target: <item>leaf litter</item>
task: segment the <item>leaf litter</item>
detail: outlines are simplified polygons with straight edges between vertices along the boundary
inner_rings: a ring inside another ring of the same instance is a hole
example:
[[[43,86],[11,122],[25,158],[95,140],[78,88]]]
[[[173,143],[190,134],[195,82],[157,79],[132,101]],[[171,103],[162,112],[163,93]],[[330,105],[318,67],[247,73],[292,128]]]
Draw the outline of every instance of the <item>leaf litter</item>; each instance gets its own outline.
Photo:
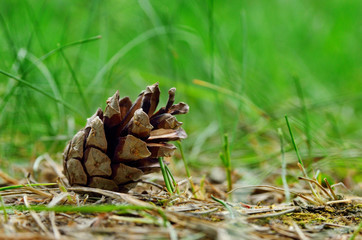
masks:
[[[312,192],[300,186],[289,189],[293,200],[291,204],[283,203],[283,189],[269,185],[251,186],[236,186],[232,192],[226,192],[226,184],[213,184],[205,179],[201,190],[202,179],[193,178],[196,195],[192,192],[188,179],[175,179],[179,193],[170,193],[164,186],[163,178],[158,174],[150,175],[140,180],[136,188],[127,193],[123,193],[87,187],[69,187],[67,180],[59,170],[59,166],[47,155],[44,161],[36,166],[37,175],[33,174],[24,179],[14,179],[1,171],[0,178],[4,181],[0,190],[1,200],[0,239],[304,239],[361,239],[362,235],[359,227],[362,216],[362,198],[351,196],[342,197],[329,189],[321,186],[315,189],[323,203],[318,202]],[[254,189],[249,195],[250,203],[230,201],[233,192]],[[39,184],[37,179],[47,179],[40,173],[49,174],[57,176],[57,181],[49,184]],[[304,178],[300,181],[315,181]],[[340,198],[335,200],[333,195]]]

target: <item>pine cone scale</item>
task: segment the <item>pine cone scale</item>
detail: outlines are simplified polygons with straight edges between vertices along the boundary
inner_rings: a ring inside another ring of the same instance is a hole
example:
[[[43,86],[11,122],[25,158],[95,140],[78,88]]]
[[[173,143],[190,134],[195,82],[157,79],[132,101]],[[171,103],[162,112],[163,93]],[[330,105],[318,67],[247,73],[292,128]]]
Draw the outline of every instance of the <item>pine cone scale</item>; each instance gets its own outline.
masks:
[[[159,129],[152,131],[151,132],[150,136],[148,139],[148,141],[153,142],[172,141],[176,141],[181,139],[185,139],[187,136],[186,132],[181,128],[179,128],[175,130],[173,129]]]
[[[131,119],[133,116],[135,111],[141,107],[142,101],[144,94],[144,92],[142,92],[138,97],[135,102],[131,107],[127,113],[124,118],[119,125],[116,132],[119,136],[120,134],[121,136],[122,130],[123,132],[126,125]]]
[[[126,160],[136,160],[148,157],[152,154],[147,150],[147,144],[143,141],[138,138],[137,138],[132,135],[127,135],[127,137],[122,137],[119,139],[119,143],[116,148],[115,153],[116,153],[113,159],[116,162]]]
[[[85,159],[85,166],[87,173],[91,176],[104,176],[106,177],[111,175],[112,173],[111,165],[111,161],[107,155],[101,151],[95,148],[91,148],[86,150]]]
[[[107,151],[107,142],[103,125],[103,123],[97,115],[90,123],[90,131],[87,137],[86,144],[86,148],[89,147],[95,147],[105,152]]]
[[[113,179],[117,185],[118,185],[130,182],[131,181],[136,181],[143,175],[144,175],[143,171],[139,169],[125,165],[125,164],[120,163],[113,166]]]
[[[69,158],[82,159],[83,155],[83,149],[85,137],[85,133],[83,131],[79,131],[74,137],[70,143],[69,151],[68,152],[68,156]]]
[[[160,92],[158,86],[158,84],[157,83],[152,86],[149,86],[146,88],[142,104],[142,108],[144,112],[145,112],[150,116],[153,114],[156,109],[159,102]]]
[[[71,185],[77,184],[82,185],[86,185],[87,183],[87,174],[86,174],[82,165],[81,161],[77,159],[72,158],[67,161],[67,163],[68,179]]]
[[[92,177],[90,180],[89,186],[93,188],[97,188],[114,191],[118,191],[119,188],[116,183],[112,180],[104,178],[98,177]]]
[[[150,121],[148,115],[141,109],[139,109],[135,111],[134,116],[131,120],[129,126],[128,125],[129,133],[130,133],[136,136],[145,139],[143,138],[148,138],[153,127],[150,123]]]
[[[176,149],[176,148],[174,145],[165,143],[148,143],[147,146],[149,150],[151,153],[150,157],[152,158],[167,157],[171,157]]]
[[[120,112],[120,116],[122,120],[126,115],[132,106],[132,104],[131,100],[127,97],[124,98],[120,100],[119,99]]]

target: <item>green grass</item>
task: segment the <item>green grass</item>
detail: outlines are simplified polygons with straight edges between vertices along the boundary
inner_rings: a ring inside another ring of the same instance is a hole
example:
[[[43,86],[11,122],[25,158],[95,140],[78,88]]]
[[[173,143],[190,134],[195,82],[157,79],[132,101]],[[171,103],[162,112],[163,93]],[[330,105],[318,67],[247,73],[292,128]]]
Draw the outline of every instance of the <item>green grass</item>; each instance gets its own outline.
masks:
[[[1,207],[3,211],[4,222],[7,223],[8,221],[8,216],[6,210],[6,209],[2,196],[0,196],[0,201]]]
[[[302,173],[304,178],[308,178],[308,175],[301,157],[299,151],[299,150],[295,142],[295,140],[289,121],[287,115],[285,115],[285,118],[286,122],[290,135],[292,143],[293,146],[297,156],[298,162],[298,166],[300,169]],[[317,200],[320,200],[320,203],[323,203],[320,199],[315,190],[310,182],[308,182],[310,189],[314,196]]]
[[[184,101],[190,104],[190,114],[179,117],[190,137],[183,142],[184,152],[191,171],[219,165],[218,153],[222,147],[224,133],[230,133],[231,166],[242,173],[252,169],[256,171],[255,179],[261,181],[270,174],[280,169],[280,143],[276,129],[281,128],[284,133],[288,131],[284,121],[284,114],[292,117],[296,144],[301,150],[300,154],[309,168],[317,168],[329,175],[337,166],[340,171],[335,181],[342,181],[350,169],[359,165],[362,149],[360,144],[362,108],[360,101],[362,71],[360,58],[362,37],[360,11],[362,4],[359,0],[341,1],[288,1],[284,0],[252,1],[231,0],[226,4],[222,1],[98,1],[60,1],[16,0],[0,2],[0,111],[0,167],[12,173],[12,163],[26,164],[45,152],[55,154],[62,151],[66,142],[76,131],[84,126],[86,119],[99,107],[104,107],[106,99],[119,89],[121,95],[128,95],[133,99],[145,86],[159,81],[162,93],[161,101],[166,102],[167,88],[177,87],[176,101]],[[286,155],[291,154],[292,145],[286,144],[284,148]],[[286,158],[287,164],[296,164],[295,154],[293,159]],[[311,160],[316,156],[326,158],[320,162]],[[205,84],[195,84],[194,79],[201,79]],[[298,81],[292,80],[298,75]]]
[[[232,184],[233,184],[232,179],[232,169],[230,156],[230,152],[228,136],[227,134],[224,135],[223,144],[223,148],[222,152],[220,152],[219,156],[221,160],[222,164],[225,169],[226,174],[227,186],[227,190],[228,192],[232,190],[233,189]]]
[[[176,182],[170,170],[164,162],[162,157],[161,157],[157,160],[159,160],[160,168],[164,181],[166,188],[168,192],[171,196],[176,192],[179,194],[179,190]]]
[[[235,213],[234,215],[235,210],[233,210],[231,206],[230,206],[225,202],[224,201],[213,196],[210,197],[215,201],[219,203],[229,211],[230,217],[231,219],[235,219]]]
[[[15,189],[20,188],[26,187],[43,186],[49,186],[56,185],[56,183],[40,183],[38,184],[34,184],[18,185],[14,185],[2,187],[0,187],[0,192],[2,191]]]
[[[287,170],[285,157],[284,142],[284,137],[281,128],[278,128],[278,132],[280,140],[281,161],[281,177],[283,185],[285,197],[285,201],[288,203],[290,200],[290,192],[289,187],[287,181]]]

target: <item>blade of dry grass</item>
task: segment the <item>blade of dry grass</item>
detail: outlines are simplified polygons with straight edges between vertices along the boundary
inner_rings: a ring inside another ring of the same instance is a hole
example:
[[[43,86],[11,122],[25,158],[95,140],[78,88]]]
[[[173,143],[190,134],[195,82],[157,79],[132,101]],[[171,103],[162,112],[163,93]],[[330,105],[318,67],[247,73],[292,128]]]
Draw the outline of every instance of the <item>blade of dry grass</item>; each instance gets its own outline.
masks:
[[[27,210],[30,210],[30,213],[31,215],[42,231],[48,235],[50,235],[50,233],[46,227],[43,223],[38,214],[36,214],[34,210],[33,212],[28,201],[28,199],[27,195],[24,195],[23,199],[24,201],[25,207],[26,205]]]

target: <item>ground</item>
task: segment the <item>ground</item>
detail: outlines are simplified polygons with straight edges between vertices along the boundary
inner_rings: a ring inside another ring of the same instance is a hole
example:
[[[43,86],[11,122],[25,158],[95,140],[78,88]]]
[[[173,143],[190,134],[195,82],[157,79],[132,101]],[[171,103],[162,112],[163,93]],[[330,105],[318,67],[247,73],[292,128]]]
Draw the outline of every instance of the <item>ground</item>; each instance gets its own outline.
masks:
[[[178,180],[179,194],[169,193],[163,185],[163,179],[157,174],[148,177],[140,182],[136,188],[127,193],[121,193],[85,187],[70,187],[63,183],[61,175],[56,185],[20,185],[25,181],[13,179],[2,172],[2,178],[12,182],[11,186],[1,187],[0,191],[6,211],[1,213],[0,239],[352,239],[353,233],[356,240],[362,238],[362,232],[358,233],[361,227],[362,209],[362,199],[354,196],[346,196],[338,200],[327,201],[322,204],[314,205],[304,199],[314,199],[308,191],[300,189],[300,197],[293,196],[292,203],[272,203],[281,196],[278,188],[271,186],[254,186],[255,190],[249,195],[250,199],[264,199],[255,205],[232,200],[232,192],[227,197],[224,184],[213,184],[206,180],[203,189],[197,187],[201,185],[196,178],[193,183],[197,190],[196,195],[191,192],[188,179]],[[238,189],[242,190],[245,186]]]

